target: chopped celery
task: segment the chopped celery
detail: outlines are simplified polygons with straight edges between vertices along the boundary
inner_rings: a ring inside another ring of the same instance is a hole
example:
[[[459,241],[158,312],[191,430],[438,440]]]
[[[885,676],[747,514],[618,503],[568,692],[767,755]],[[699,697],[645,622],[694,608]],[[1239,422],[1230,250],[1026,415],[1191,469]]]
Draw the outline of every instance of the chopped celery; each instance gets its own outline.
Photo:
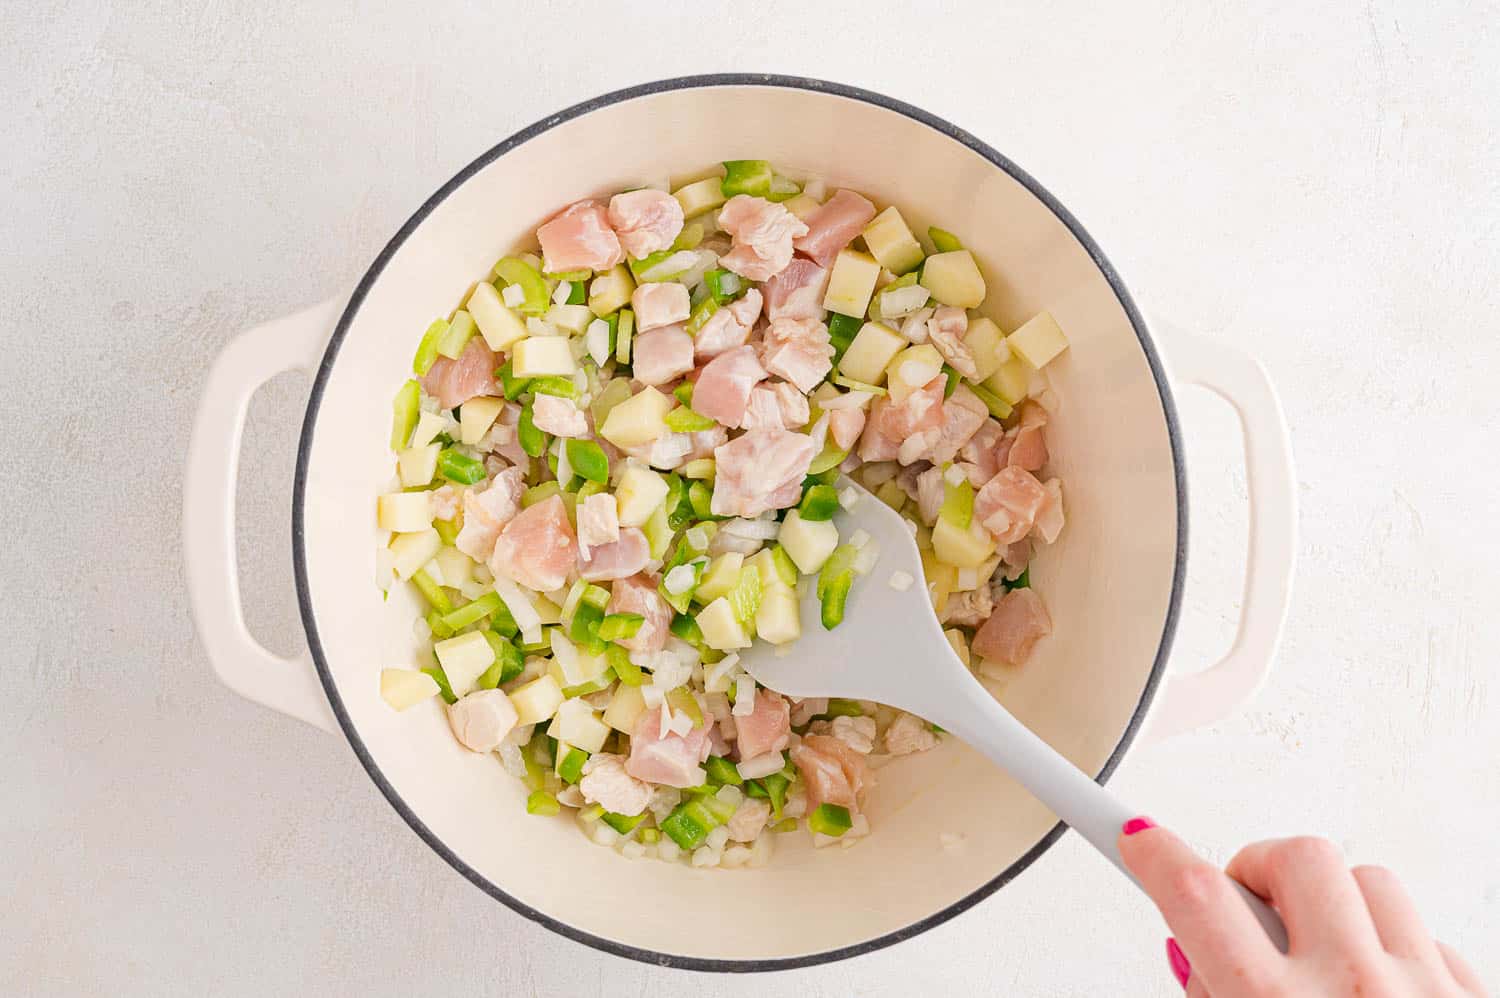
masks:
[[[457,702],[457,698],[452,689],[446,674],[439,664],[420,670],[430,676],[437,683],[441,697],[446,703],[451,705]]]
[[[615,359],[618,363],[627,364],[631,362],[633,333],[635,324],[633,309],[621,309],[618,314],[619,318],[617,330],[615,354]]]
[[[571,378],[554,375],[548,375],[531,379],[528,386],[529,390],[536,394],[543,394],[575,400],[579,397],[579,391]]]
[[[862,327],[863,322],[860,318],[834,313],[829,317],[828,328],[830,340],[835,348],[835,354],[833,360],[835,365],[842,359],[843,355],[852,343],[854,338]]]
[[[589,481],[601,484],[607,484],[609,476],[609,464],[607,456],[599,444],[591,439],[568,439],[565,445],[568,462],[576,473]]]
[[[668,693],[666,700],[673,710],[687,716],[692,722],[693,728],[701,728],[704,724],[704,717],[701,709],[691,691],[685,686],[679,686]]]
[[[720,184],[722,194],[727,198],[740,194],[745,194],[757,197],[764,197],[771,192],[773,173],[770,162],[762,160],[736,160],[724,162],[725,175]]]
[[[495,375],[501,382],[505,398],[510,401],[517,401],[527,389],[531,379],[516,377],[513,373],[513,365],[511,360],[507,359],[503,365],[495,371]]]
[[[575,642],[584,646],[592,646],[601,640],[598,631],[605,615],[603,610],[591,604],[580,602],[575,609],[571,623],[568,629],[568,636]],[[592,654],[602,654],[605,649],[599,646],[597,651],[591,651]]]
[[[554,795],[543,790],[537,789],[528,796],[526,806],[527,813],[535,815],[554,816],[560,814],[561,806]]]
[[[650,253],[645,258],[627,260],[627,264],[634,277],[639,281],[646,272],[669,259],[675,251],[670,249]]]
[[[861,391],[880,396],[885,396],[889,394],[887,388],[856,380],[840,373],[835,373],[828,378],[832,383],[855,391]]]
[[[706,324],[709,319],[720,307],[719,302],[712,296],[708,296],[694,308],[686,322],[684,329],[689,335],[694,335]]]
[[[605,812],[603,806],[596,803],[583,808],[579,809],[579,817],[588,822],[593,822],[599,820]]]
[[[820,597],[821,609],[821,621],[825,629],[832,630],[843,621],[846,600],[853,581],[853,570],[847,570],[831,580]]]
[[[695,515],[702,519],[720,519],[711,512],[713,488],[702,481],[693,481],[688,488],[688,496]]]
[[[491,615],[489,629],[509,640],[515,638],[520,631],[508,607],[503,604]]]
[[[461,356],[468,342],[477,332],[476,324],[467,310],[459,309],[454,314],[446,330],[440,338],[437,345],[437,352],[444,357],[456,360]]]
[[[829,803],[822,803],[808,817],[809,828],[814,832],[835,837],[841,836],[852,827],[851,815],[846,807]]]
[[[544,272],[545,279],[575,283],[587,282],[593,275],[593,271],[585,269],[560,272]]]
[[[521,503],[522,509],[527,508],[558,494],[562,490],[556,481],[546,481],[527,489],[522,496]]]
[[[599,624],[598,635],[601,639],[609,641],[633,638],[639,631],[644,622],[644,618],[641,614],[629,613],[618,613],[605,615]]]
[[[968,386],[980,400],[984,402],[992,416],[1001,420],[1009,418],[1013,411],[1012,406],[985,385],[970,383]]]
[[[704,283],[711,297],[717,302],[722,305],[736,298],[745,288],[744,283],[737,273],[721,268],[716,268],[705,272]]]
[[[839,546],[827,560],[820,571],[816,592],[819,599],[823,598],[825,591],[835,577],[851,571],[857,550],[847,543]]]
[[[725,594],[736,617],[740,621],[747,624],[754,619],[762,601],[763,587],[760,574],[757,568],[750,566],[741,569],[738,580],[730,591]]]
[[[540,316],[546,313],[551,304],[549,291],[546,281],[538,271],[524,260],[518,257],[506,257],[497,262],[493,269],[495,274],[508,284],[516,284],[521,287],[524,297],[522,304],[515,310],[525,315]]]
[[[711,429],[717,424],[715,420],[700,414],[684,404],[671,411],[665,416],[664,421],[667,429],[672,432],[695,432]]]
[[[583,280],[580,280],[571,282],[568,296],[565,303],[569,305],[584,305],[587,301],[587,283]]]
[[[789,817],[781,820],[770,826],[771,830],[776,833],[784,833],[796,831],[798,824],[797,819]]]
[[[949,232],[931,225],[928,229],[928,235],[937,253],[953,252],[963,249],[963,245],[957,237]]]
[[[406,448],[417,423],[420,411],[420,384],[415,380],[407,380],[397,392],[393,401],[393,417],[390,444],[392,450],[402,450]]]
[[[446,614],[443,623],[456,631],[475,623],[503,606],[503,602],[497,592],[490,591],[471,602]]]
[[[523,407],[517,427],[517,434],[519,442],[524,452],[532,457],[540,457],[546,450],[547,446],[546,435],[535,426],[532,402],[527,402]]]
[[[809,468],[809,472],[814,475],[821,474],[838,467],[847,458],[849,451],[838,448],[830,437],[823,449],[812,461]]]
[[[566,752],[557,763],[557,775],[570,784],[576,783],[581,779],[583,766],[590,754],[578,748],[568,746]]]
[[[611,643],[606,650],[606,657],[612,671],[622,684],[626,686],[639,686],[643,684],[645,677],[641,669],[630,660],[628,652],[624,647]]]
[[[649,845],[654,845],[660,840],[660,830],[654,827],[647,827],[641,829],[637,837],[642,844]]]
[[[581,597],[581,602],[592,606],[602,611],[606,609],[611,598],[610,591],[598,585],[590,584],[585,587]]]
[[[790,784],[789,778],[781,772],[776,772],[759,781],[772,805],[773,817],[780,820],[787,797]]]
[[[782,546],[778,543],[770,549],[772,562],[778,576],[787,587],[794,587],[797,583],[799,574],[795,564]]]
[[[722,823],[715,816],[705,805],[703,798],[695,796],[685,801],[672,811],[660,824],[660,831],[671,839],[684,850],[693,850],[703,843],[709,832]]]
[[[693,250],[698,247],[705,235],[704,226],[698,221],[685,225],[671,247],[671,251]]]
[[[968,531],[972,519],[974,500],[974,488],[965,477],[956,485],[944,482],[945,496],[938,515],[959,531]]]
[[[726,758],[719,756],[710,756],[705,765],[709,782],[721,785],[743,786],[744,781],[738,772],[736,765]]]
[[[438,355],[438,345],[449,326],[448,320],[438,318],[431,323],[420,341],[413,362],[413,372],[419,377],[425,376],[435,362]]]
[[[774,174],[769,189],[765,196],[770,201],[779,203],[795,197],[801,193],[801,187],[790,179]]]
[[[511,643],[493,631],[484,631],[484,635],[496,656],[495,662],[475,682],[480,689],[493,689],[518,677],[524,669],[524,659],[519,650]]]
[[[450,482],[469,485],[475,484],[484,479],[486,475],[484,463],[450,447],[439,452],[437,471],[439,475]]]
[[[694,645],[703,644],[703,632],[693,617],[683,613],[676,613],[670,625],[670,633],[682,640]]]
[[[645,812],[635,816],[626,816],[606,811],[600,818],[607,825],[623,836],[628,835],[641,825],[646,818]]]
[[[840,716],[863,716],[864,712],[858,701],[841,698],[831,698],[827,709],[824,713],[825,717],[830,718]]]
[[[434,528],[438,533],[443,544],[447,546],[453,546],[461,527],[457,520],[446,520],[436,519],[432,522]]]
[[[682,406],[690,406],[692,399],[694,383],[689,381],[684,381],[673,389],[672,394]]]
[[[419,569],[411,575],[411,580],[430,606],[441,614],[448,614],[454,609],[451,600],[444,589],[436,583],[424,569]]]
[[[798,510],[802,519],[810,521],[824,521],[831,520],[840,507],[838,492],[831,484],[814,484],[806,490]]]
[[[452,637],[454,632],[445,625],[442,621],[442,613],[434,609],[428,613],[426,619],[430,629],[435,638],[442,639]]]
[[[944,389],[944,400],[950,398],[956,390],[962,378],[961,373],[950,365],[945,363],[941,369],[947,378]]]

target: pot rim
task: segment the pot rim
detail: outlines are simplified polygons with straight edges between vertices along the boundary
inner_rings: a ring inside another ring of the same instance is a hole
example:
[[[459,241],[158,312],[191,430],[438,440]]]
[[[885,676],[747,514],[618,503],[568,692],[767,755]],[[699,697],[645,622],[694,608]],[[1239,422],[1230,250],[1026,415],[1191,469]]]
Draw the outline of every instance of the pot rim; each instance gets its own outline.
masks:
[[[392,806],[422,840],[468,881],[517,913],[569,939],[613,955],[657,966],[698,971],[737,973],[780,971],[815,966],[871,953],[916,936],[947,921],[984,900],[1024,871],[1061,837],[1067,827],[1061,821],[1003,872],[943,909],[898,930],[855,944],[801,956],[757,959],[717,959],[672,954],[617,942],[571,926],[515,898],[464,862],[411,809],[376,764],[345,707],[326,660],[312,604],[306,566],[305,501],[312,436],[327,380],[343,341],[364,300],[393,255],[428,215],[474,174],[513,149],[560,124],[621,102],[671,91],[719,87],[776,87],[822,93],[862,101],[913,119],[966,146],[1011,176],[1044,204],[1071,231],[1108,282],[1133,327],[1157,387],[1172,453],[1177,504],[1175,565],[1166,616],[1153,667],[1127,727],[1096,779],[1104,785],[1137,735],[1163,677],[1178,622],[1185,576],[1187,549],[1187,492],[1179,419],[1167,377],[1142,315],[1118,273],[1085,228],[1048,190],[1008,158],[967,131],[911,104],[862,88],[811,78],[774,74],[723,73],[668,78],[613,91],[576,104],[520,130],[480,155],[446,182],[411,215],[373,261],[354,290],[335,327],[315,376],[300,436],[294,481],[292,519],[293,560],[298,603],[311,657],[337,722],[366,772]]]

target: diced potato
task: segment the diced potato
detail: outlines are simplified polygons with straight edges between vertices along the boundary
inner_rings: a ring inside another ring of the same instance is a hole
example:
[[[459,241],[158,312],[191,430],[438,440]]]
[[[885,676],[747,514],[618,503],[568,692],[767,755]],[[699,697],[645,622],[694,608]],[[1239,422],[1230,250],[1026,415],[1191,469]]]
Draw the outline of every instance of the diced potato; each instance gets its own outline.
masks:
[[[443,417],[433,412],[428,412],[424,410],[419,415],[417,424],[409,442],[409,449],[428,445],[435,441],[437,437],[447,429],[447,423]]]
[[[971,521],[968,530],[960,530],[945,518],[940,516],[933,528],[932,536],[933,552],[939,560],[958,569],[970,568],[975,570],[995,553],[996,545],[990,534],[976,521]]]
[[[609,315],[630,302],[635,285],[627,266],[622,263],[595,277],[590,286],[587,306],[595,316],[602,317]]]
[[[722,178],[714,176],[687,185],[672,193],[683,209],[685,218],[690,218],[705,211],[716,208],[725,203],[726,199],[722,192]]]
[[[942,304],[965,308],[976,308],[982,303],[986,295],[985,282],[969,250],[963,250],[935,254],[926,258],[920,283],[931,291],[933,298]]]
[[[633,464],[626,467],[617,484],[615,495],[617,501],[619,522],[622,527],[638,527],[644,524],[664,501],[669,491],[669,486],[662,476],[647,468]]]
[[[547,670],[558,682],[561,688],[566,689],[592,683],[604,677],[609,671],[608,659],[603,655],[591,655],[580,651],[576,662],[566,667],[555,656]]]
[[[513,372],[516,377],[527,378],[551,375],[571,377],[575,370],[575,362],[569,347],[568,338],[559,336],[545,336],[525,338],[515,344],[512,355]]]
[[[616,405],[609,413],[600,429],[600,435],[617,447],[624,449],[652,442],[667,432],[664,420],[667,414],[675,405],[674,399],[649,386],[631,398]]]
[[[695,619],[703,633],[705,643],[710,647],[720,651],[729,651],[749,647],[752,642],[749,635],[726,598],[720,597],[704,608]]]
[[[550,719],[564,700],[560,687],[552,675],[544,675],[517,688],[508,695],[517,712],[519,725],[534,724]]]
[[[680,473],[682,477],[692,480],[702,480],[712,483],[716,476],[716,461],[712,458],[700,458],[683,465]]]
[[[839,542],[838,530],[833,521],[814,521],[804,520],[796,509],[787,513],[777,539],[802,574],[812,574],[818,571],[832,554]]]
[[[434,558],[442,574],[442,584],[447,587],[457,589],[472,581],[475,563],[468,555],[454,547],[443,546]]]
[[[931,343],[907,347],[893,358],[886,368],[886,382],[892,402],[900,403],[933,380],[942,371],[943,357]]]
[[[824,308],[842,314],[857,317],[865,316],[881,269],[880,264],[868,254],[848,249],[840,251],[834,263],[824,301]]]
[[[601,750],[610,733],[610,729],[583,699],[572,699],[565,701],[556,708],[555,715],[547,730],[549,736],[590,753]]]
[[[763,593],[774,589],[785,589],[789,587],[786,581],[776,569],[776,565],[769,548],[763,548],[744,561],[745,568],[754,568],[760,576]]]
[[[955,654],[966,668],[970,666],[971,661],[969,645],[962,631],[955,629],[946,629],[944,633]]]
[[[694,594],[694,599],[701,604],[707,604],[727,594],[737,584],[746,556],[737,552],[727,552],[712,559],[709,563]]]
[[[873,385],[879,385],[883,379],[885,370],[890,361],[909,343],[897,333],[881,323],[866,322],[856,335],[838,365],[839,372],[849,378]]]
[[[572,305],[564,304],[550,306],[544,317],[545,321],[574,335],[582,335],[589,324],[595,317],[588,305]]]
[[[922,262],[924,255],[922,248],[896,207],[891,206],[877,215],[864,230],[863,235],[866,246],[881,266],[897,275],[905,274]]]
[[[410,447],[397,453],[398,475],[403,487],[419,487],[429,484],[435,475],[438,458],[441,450],[441,445],[435,442],[420,446]]]
[[[403,711],[416,704],[439,693],[439,686],[432,677],[417,670],[388,668],[382,670],[380,676],[380,694],[387,704],[397,711]]]
[[[461,635],[434,643],[433,650],[449,681],[450,687],[455,695],[461,698],[474,689],[476,680],[495,662],[495,652],[482,632],[472,631]]]
[[[478,444],[486,435],[504,407],[505,402],[503,398],[484,396],[478,396],[463,403],[460,412],[460,427],[461,441],[468,445]]]
[[[434,516],[430,496],[425,492],[404,492],[380,495],[377,501],[377,520],[379,528],[400,533],[415,533],[427,530],[431,525]]]
[[[394,536],[389,546],[392,557],[392,568],[400,579],[407,580],[433,558],[442,547],[442,541],[436,530],[429,528],[416,533],[399,533]]]
[[[525,322],[505,305],[493,285],[482,282],[476,285],[467,303],[467,309],[477,326],[486,343],[492,351],[503,352],[528,335]]]
[[[1002,363],[984,382],[986,386],[1008,404],[1014,406],[1026,397],[1030,374],[1027,364],[1018,353],[1012,353],[1011,357]]]
[[[1010,347],[1036,369],[1041,369],[1068,346],[1067,338],[1055,320],[1049,312],[1041,312],[1012,333],[1007,342]]]
[[[774,644],[783,644],[795,640],[801,636],[800,607],[794,591],[784,586],[778,586],[764,590],[761,603],[755,617],[755,629],[759,637]]]
[[[783,207],[800,220],[806,221],[821,208],[821,203],[807,194],[800,194],[782,203]]]
[[[603,722],[614,729],[628,735],[632,732],[638,719],[645,711],[644,700],[640,688],[621,684],[617,688],[608,708],[604,712],[602,718]]]
[[[973,355],[977,372],[975,381],[982,382],[994,374],[1009,357],[1010,352],[1005,343],[1005,336],[996,323],[984,316],[970,318],[964,342]]]
[[[933,603],[935,612],[941,613],[944,606],[956,583],[957,569],[953,566],[939,561],[935,553],[930,548],[921,552],[924,574]]]

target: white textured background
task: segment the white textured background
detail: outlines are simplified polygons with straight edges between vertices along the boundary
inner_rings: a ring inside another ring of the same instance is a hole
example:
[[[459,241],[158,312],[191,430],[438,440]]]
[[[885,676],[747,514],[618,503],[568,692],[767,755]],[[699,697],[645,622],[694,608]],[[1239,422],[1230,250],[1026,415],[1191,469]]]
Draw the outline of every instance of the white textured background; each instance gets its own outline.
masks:
[[[837,966],[746,980],[674,974],[599,955],[526,923],[460,879],[403,826],[340,742],[239,700],[213,680],[189,621],[179,562],[179,471],[201,378],[213,354],[239,329],[347,289],[412,209],[462,165],[508,133],[570,103],[651,77],[758,69],[821,76],[888,92],[954,120],[1016,159],[1076,211],[1148,306],[1180,323],[1247,346],[1279,383],[1297,450],[1303,521],[1298,587],[1284,650],[1269,687],[1235,719],[1130,756],[1113,785],[1222,856],[1247,838],[1306,829],[1336,837],[1355,860],[1385,862],[1404,872],[1434,927],[1499,984],[1500,687],[1497,683],[1500,312],[1500,17],[1493,2],[1334,5],[1036,3],[1004,12],[987,2],[868,5],[692,3],[469,5],[433,0],[405,7],[258,3],[5,4],[0,9],[0,370],[5,390],[0,515],[8,534],[0,580],[0,994],[341,994],[1170,995],[1158,919],[1071,835],[994,899],[915,941]],[[243,567],[252,626],[282,652],[299,646],[289,570],[288,489],[305,382],[288,376],[260,395],[247,439],[241,497]],[[1206,399],[1187,397],[1196,555],[1179,663],[1202,661],[1227,640],[1246,513],[1229,417]]]

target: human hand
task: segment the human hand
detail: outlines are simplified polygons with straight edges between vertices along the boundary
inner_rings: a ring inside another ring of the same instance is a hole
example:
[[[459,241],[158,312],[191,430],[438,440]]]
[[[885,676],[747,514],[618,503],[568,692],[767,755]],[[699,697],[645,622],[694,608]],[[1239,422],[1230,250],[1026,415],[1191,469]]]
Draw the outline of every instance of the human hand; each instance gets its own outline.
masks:
[[[1367,998],[1471,998],[1487,994],[1477,975],[1455,951],[1431,937],[1406,890],[1391,872],[1376,866],[1347,867],[1339,849],[1327,840],[1305,837],[1258,842],[1241,850],[1223,871],[1199,857],[1177,836],[1142,817],[1126,823],[1118,843],[1125,863],[1157,905],[1175,936],[1166,943],[1173,972],[1192,998],[1290,998],[1340,996]],[[1290,952],[1278,953],[1225,873],[1274,906],[1287,926]]]

